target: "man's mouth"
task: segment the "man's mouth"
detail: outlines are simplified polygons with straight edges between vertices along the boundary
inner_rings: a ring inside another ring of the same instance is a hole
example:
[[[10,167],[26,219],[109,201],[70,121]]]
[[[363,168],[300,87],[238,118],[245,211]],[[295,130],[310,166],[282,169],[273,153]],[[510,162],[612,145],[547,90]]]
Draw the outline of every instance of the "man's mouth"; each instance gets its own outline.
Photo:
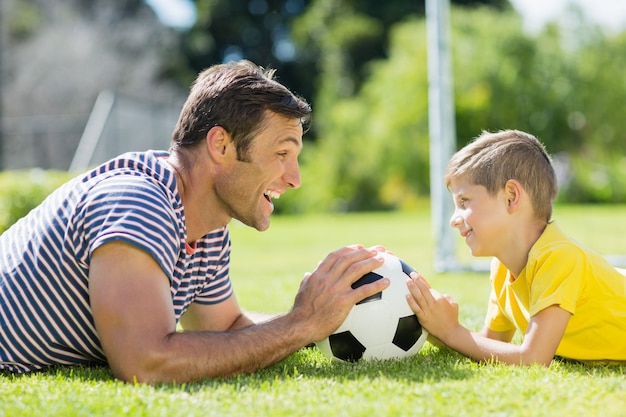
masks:
[[[266,190],[263,194],[265,198],[268,202],[272,203],[272,200],[279,199],[281,194],[277,192],[269,190]]]

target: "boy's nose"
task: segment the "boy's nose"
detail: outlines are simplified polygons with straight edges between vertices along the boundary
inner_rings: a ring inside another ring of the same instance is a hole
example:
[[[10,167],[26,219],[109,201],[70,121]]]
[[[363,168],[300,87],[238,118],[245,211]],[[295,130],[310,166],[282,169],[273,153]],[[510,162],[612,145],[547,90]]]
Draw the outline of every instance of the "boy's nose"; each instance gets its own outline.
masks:
[[[460,226],[463,222],[463,220],[461,216],[455,213],[454,212],[450,219],[450,223],[451,227],[455,228]]]

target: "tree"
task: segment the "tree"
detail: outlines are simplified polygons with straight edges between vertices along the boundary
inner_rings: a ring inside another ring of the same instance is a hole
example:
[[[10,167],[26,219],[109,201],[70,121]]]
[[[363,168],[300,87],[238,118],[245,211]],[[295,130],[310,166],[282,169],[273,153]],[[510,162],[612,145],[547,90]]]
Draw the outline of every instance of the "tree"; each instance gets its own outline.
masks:
[[[294,18],[303,12],[311,0],[250,0],[242,1],[220,0],[196,0],[197,19],[193,27],[181,35],[180,44],[183,61],[174,60],[166,73],[187,87],[199,72],[208,67],[217,63],[245,58],[265,67],[275,68],[281,81],[298,94],[310,99],[313,91],[310,82],[310,73],[305,63],[300,60],[290,37],[290,25]]]
[[[513,12],[497,12],[487,9],[466,9],[455,7],[452,11],[451,32],[458,148],[485,130],[520,129],[537,135],[557,158],[560,172],[570,170],[570,184],[562,183],[562,199],[581,201],[624,201],[624,153],[626,146],[626,122],[623,116],[623,99],[626,95],[626,76],[624,70],[625,34],[610,37],[593,27],[584,25],[574,28],[577,38],[553,25],[535,36],[523,32],[521,18]],[[426,59],[426,31],[424,18],[414,18],[395,25],[391,32],[388,58],[372,62],[361,88],[353,94],[342,96],[335,87],[322,90],[324,105],[316,111],[319,122],[318,140],[303,151],[303,178],[308,185],[280,200],[282,210],[370,210],[411,208],[429,193],[428,81]],[[327,79],[337,81],[337,74],[333,73]]]
[[[382,1],[378,0],[255,0],[236,1],[224,0],[195,0],[198,18],[192,29],[182,35],[180,47],[186,60],[181,67],[176,59],[167,73],[186,86],[191,82],[196,73],[211,65],[233,59],[245,58],[263,66],[275,68],[282,82],[314,104],[316,120],[324,120],[316,110],[325,106],[323,91],[337,92],[341,97],[356,93],[367,76],[369,62],[385,57],[387,53],[389,31],[394,24],[411,16],[424,16],[424,3],[411,0]],[[468,6],[488,5],[498,9],[511,8],[507,0],[456,0],[452,2]],[[307,135],[310,139],[319,127],[314,123],[314,133]]]

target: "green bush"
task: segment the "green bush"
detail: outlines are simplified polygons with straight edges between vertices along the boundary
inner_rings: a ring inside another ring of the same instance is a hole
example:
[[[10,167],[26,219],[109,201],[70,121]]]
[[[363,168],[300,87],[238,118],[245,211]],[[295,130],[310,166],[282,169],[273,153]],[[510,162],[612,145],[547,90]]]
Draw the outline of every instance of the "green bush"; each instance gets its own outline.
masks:
[[[27,214],[40,203],[54,190],[70,178],[70,174],[62,171],[46,171],[39,169],[34,169],[23,171],[10,171],[0,172],[0,233],[2,233],[18,220]]]
[[[10,37],[16,40],[24,40],[34,35],[39,27],[41,26],[43,19],[43,15],[39,7],[26,1],[19,1],[15,3],[11,18],[5,21],[8,25],[8,33]]]
[[[626,203],[626,158],[621,155],[616,156],[590,159],[583,156],[575,156],[570,158],[570,171],[568,180],[560,186],[559,195],[560,201],[568,203]]]

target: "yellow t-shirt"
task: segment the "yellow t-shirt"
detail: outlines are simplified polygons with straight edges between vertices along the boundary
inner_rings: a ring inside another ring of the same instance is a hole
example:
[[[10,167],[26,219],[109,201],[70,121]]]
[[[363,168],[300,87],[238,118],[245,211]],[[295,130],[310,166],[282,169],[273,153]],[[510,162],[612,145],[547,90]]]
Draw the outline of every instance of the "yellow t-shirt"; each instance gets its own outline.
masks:
[[[501,332],[516,329],[525,334],[531,317],[549,306],[557,305],[572,314],[555,355],[576,360],[603,360],[626,361],[626,277],[599,255],[582,247],[564,235],[552,221],[529,252],[527,264],[518,277],[512,283],[510,272],[496,258],[491,264],[491,293],[486,321],[489,330]]]

